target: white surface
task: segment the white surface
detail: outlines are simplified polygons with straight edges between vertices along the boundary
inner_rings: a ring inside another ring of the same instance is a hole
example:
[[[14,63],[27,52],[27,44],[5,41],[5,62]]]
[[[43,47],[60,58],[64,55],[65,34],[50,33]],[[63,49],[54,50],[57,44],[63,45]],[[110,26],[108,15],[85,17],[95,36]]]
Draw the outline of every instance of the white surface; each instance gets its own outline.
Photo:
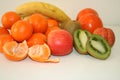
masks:
[[[7,60],[3,55],[4,54],[0,54],[0,80],[120,80],[120,52],[119,48],[120,44],[120,36],[119,38],[120,33],[120,29],[119,25],[120,21],[119,19],[120,17],[119,5],[118,5],[120,2],[119,0],[95,0],[62,0],[40,0],[43,1],[48,2],[53,4],[59,7],[65,11],[72,19],[75,19],[77,12],[83,8],[88,7],[90,7],[96,9],[99,13],[101,17],[103,20],[104,24],[112,25],[114,26],[105,26],[112,28],[115,33],[116,39],[116,41],[112,49],[112,52],[110,56],[107,60],[99,60],[92,57],[88,55],[82,55],[78,54],[75,50],[69,55],[61,57],[59,57],[61,61],[59,61],[61,62],[56,64],[52,63],[41,63],[35,62],[28,58],[24,60],[19,62],[15,62]],[[10,10],[14,10],[16,6],[17,6],[25,2],[29,1],[31,0],[1,0],[0,3],[0,17],[6,11]]]

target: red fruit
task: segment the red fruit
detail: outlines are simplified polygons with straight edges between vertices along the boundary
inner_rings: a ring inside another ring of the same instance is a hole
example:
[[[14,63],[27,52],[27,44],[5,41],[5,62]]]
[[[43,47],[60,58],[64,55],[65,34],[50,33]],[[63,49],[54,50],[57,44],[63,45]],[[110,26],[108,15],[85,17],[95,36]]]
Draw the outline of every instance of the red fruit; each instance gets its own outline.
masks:
[[[97,16],[93,14],[86,14],[88,15],[83,15],[82,18],[81,18],[77,21],[81,24],[81,28],[90,32],[93,33],[95,29],[102,27],[103,27],[103,25],[102,21],[99,16]]]
[[[89,14],[93,14],[97,16],[98,16],[98,15],[97,11],[91,8],[86,8],[82,10],[78,13],[76,20],[78,20],[84,15]]]
[[[55,30],[51,31],[48,35],[48,39],[47,42],[51,50],[53,56],[54,55],[61,56],[65,55],[70,54],[71,51],[72,53],[73,47],[73,40],[72,35],[68,32],[64,30],[61,30],[57,29],[59,30]]]
[[[111,47],[114,45],[115,41],[115,35],[112,29],[108,28],[98,28],[92,33],[94,34],[98,34],[104,37],[108,42]]]

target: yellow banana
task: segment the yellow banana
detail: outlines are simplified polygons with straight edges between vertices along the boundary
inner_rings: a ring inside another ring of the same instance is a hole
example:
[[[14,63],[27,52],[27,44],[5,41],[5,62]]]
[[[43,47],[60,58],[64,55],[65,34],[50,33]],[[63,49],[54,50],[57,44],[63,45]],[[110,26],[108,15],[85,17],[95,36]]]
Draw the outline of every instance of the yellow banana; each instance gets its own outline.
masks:
[[[21,5],[16,8],[16,12],[22,17],[25,17],[30,15],[34,13],[40,13],[48,17],[54,18],[55,19],[61,22],[63,22],[71,19],[70,18],[64,11],[63,11],[59,8],[51,4],[43,2],[27,2],[29,3],[25,3]]]

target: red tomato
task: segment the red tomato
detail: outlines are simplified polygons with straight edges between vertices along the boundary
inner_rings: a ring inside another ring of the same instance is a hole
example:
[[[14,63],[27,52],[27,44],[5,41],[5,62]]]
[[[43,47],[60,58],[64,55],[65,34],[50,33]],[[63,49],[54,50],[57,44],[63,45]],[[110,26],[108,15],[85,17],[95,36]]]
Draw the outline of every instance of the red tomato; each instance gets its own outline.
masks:
[[[98,28],[92,33],[94,34],[98,34],[105,38],[107,40],[111,47],[112,47],[115,42],[115,35],[112,29],[108,28]]]
[[[82,29],[86,30],[92,33],[93,33],[94,30],[98,28],[103,27],[103,25],[102,21],[99,16],[97,16],[93,14],[89,14],[82,16],[83,17],[78,20],[78,21],[81,25]]]
[[[98,16],[98,15],[97,11],[91,8],[86,8],[82,10],[78,13],[76,20],[77,19],[78,20],[79,19],[84,15],[89,14],[93,14]]]

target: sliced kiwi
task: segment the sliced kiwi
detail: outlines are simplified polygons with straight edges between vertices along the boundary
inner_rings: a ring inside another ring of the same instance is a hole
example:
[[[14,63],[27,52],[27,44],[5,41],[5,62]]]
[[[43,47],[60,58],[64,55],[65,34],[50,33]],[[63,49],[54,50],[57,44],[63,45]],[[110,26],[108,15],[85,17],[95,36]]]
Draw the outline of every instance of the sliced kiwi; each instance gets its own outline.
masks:
[[[87,42],[91,35],[89,31],[88,33],[88,31],[79,29],[80,30],[76,30],[74,33],[74,46],[77,51],[81,54],[87,54],[87,51],[86,46]]]
[[[96,34],[93,34],[90,38],[87,43],[87,50],[90,55],[98,59],[102,59],[102,60],[106,59],[110,56],[111,50],[111,48],[107,41],[101,36]]]
[[[105,49],[103,45],[100,41],[91,40],[91,45],[92,45],[94,49],[98,50],[100,53],[105,53]]]
[[[81,45],[85,50],[86,46],[86,45],[88,38],[85,32],[86,31],[81,31],[79,34],[79,39],[81,43]]]

